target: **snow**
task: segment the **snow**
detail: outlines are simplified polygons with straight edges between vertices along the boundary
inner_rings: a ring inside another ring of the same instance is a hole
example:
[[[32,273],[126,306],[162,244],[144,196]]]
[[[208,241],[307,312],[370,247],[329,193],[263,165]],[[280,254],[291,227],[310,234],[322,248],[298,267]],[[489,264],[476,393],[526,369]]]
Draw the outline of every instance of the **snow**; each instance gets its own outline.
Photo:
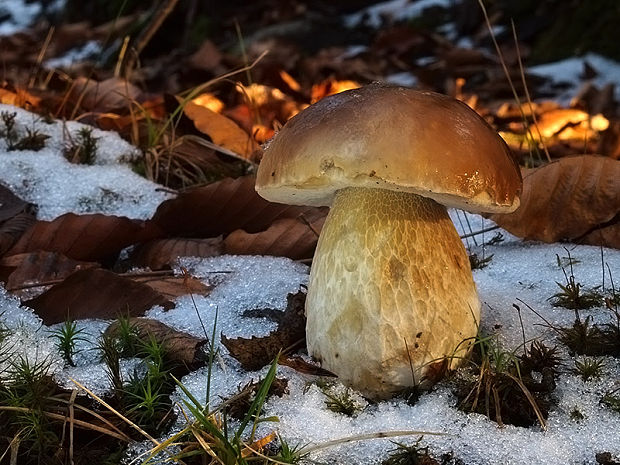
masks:
[[[80,46],[67,51],[63,56],[53,58],[45,61],[44,66],[49,69],[60,68],[66,68],[71,66],[75,63],[79,63],[85,60],[99,55],[102,51],[102,46],[98,41],[90,40]]]
[[[0,36],[13,34],[20,31],[33,23],[43,12],[43,7],[41,2],[34,2],[26,0],[3,0],[0,4]],[[55,0],[46,7],[47,12],[58,11],[64,7],[65,0]]]
[[[16,114],[16,130],[20,138],[30,130],[49,136],[42,150],[7,150],[7,139],[0,136],[0,182],[8,187],[19,197],[38,206],[38,219],[50,220],[69,212],[80,214],[95,213],[127,216],[131,218],[146,219],[152,216],[159,204],[170,196],[158,185],[131,171],[130,162],[139,156],[137,149],[125,141],[115,132],[102,131],[74,121],[55,121],[48,123],[40,117],[20,108],[0,104],[0,113]],[[73,164],[66,160],[62,154],[64,149],[76,141],[80,130],[85,128],[92,130],[92,136],[97,139],[96,157],[93,165]],[[0,121],[0,134],[5,132],[4,124]]]
[[[437,6],[445,8],[452,6],[452,0],[419,0],[415,1],[407,0],[389,0],[368,7],[355,13],[349,15],[344,18],[344,22],[347,27],[354,27],[365,21],[367,25],[376,28],[380,27],[385,16],[395,21],[401,21],[420,16],[426,8]]]
[[[597,54],[593,53],[588,53],[580,57],[573,57],[550,63],[533,66],[528,68],[530,73],[545,77],[551,80],[553,86],[564,86],[560,95],[556,99],[561,103],[569,102],[585,81],[582,77],[584,70],[585,62],[595,70],[597,74],[590,82],[599,88],[609,83],[615,84],[615,98],[620,100],[620,63]]]

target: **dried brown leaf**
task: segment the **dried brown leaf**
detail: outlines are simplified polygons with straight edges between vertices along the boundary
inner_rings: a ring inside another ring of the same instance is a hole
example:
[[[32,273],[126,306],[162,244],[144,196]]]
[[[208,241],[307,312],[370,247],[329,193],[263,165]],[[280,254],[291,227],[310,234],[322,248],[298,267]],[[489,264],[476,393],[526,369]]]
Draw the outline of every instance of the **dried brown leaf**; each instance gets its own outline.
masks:
[[[184,238],[162,239],[151,241],[140,246],[132,256],[132,261],[138,266],[143,267],[147,267],[153,270],[159,270],[165,268],[170,268],[173,263],[180,257],[190,256],[201,257],[209,257],[223,254],[223,241],[221,237],[216,238],[198,239]]]
[[[146,311],[156,305],[160,305],[167,310],[175,305],[163,296],[145,284],[138,283],[128,278],[119,276],[109,271],[101,269],[88,269],[75,272],[64,280],[39,296],[23,303],[36,311],[46,325],[62,322],[69,318],[73,320],[90,318],[107,319],[117,318],[119,315],[140,316]]]
[[[207,359],[203,346],[208,342],[206,338],[199,338],[172,328],[159,321],[146,318],[130,318],[128,322],[136,331],[138,338],[147,344],[152,337],[161,344],[166,354],[166,356],[170,361],[179,363],[193,370],[204,364]],[[117,335],[119,330],[119,324],[116,320],[106,329],[105,334],[113,337]]]
[[[130,245],[147,241],[161,236],[161,231],[151,222],[147,222],[121,217],[98,214],[84,215],[76,215],[72,213],[68,213],[57,218],[52,221],[37,221],[20,239],[8,253],[11,255],[42,250],[61,253],[72,259],[88,261],[107,261],[115,258],[122,249]]]
[[[225,238],[224,243],[225,252],[229,254],[244,255],[262,255],[285,256],[295,260],[312,258],[317,242],[319,233],[327,216],[322,215],[314,215],[314,221],[310,222],[308,219],[286,218],[275,221],[267,230],[256,233],[248,233],[242,229],[233,232]]]
[[[26,209],[29,204],[17,196],[8,188],[0,183],[0,223],[12,218]]]
[[[281,365],[287,366],[301,373],[307,374],[315,376],[328,377],[337,377],[337,375],[323,368],[316,364],[311,363],[298,356],[288,356],[282,355],[277,362]]]
[[[35,216],[27,212],[18,214],[0,225],[0,256],[1,256],[15,245],[25,232],[29,230],[36,222]]]
[[[296,218],[302,215],[310,216],[322,208],[293,206],[268,202],[257,194],[254,188],[255,176],[246,176],[235,179],[227,179],[181,193],[177,198],[165,201],[159,206],[152,220],[170,236],[195,237],[215,237],[228,234],[238,229],[253,233],[265,230],[277,219],[286,218]]]
[[[53,252],[37,251],[33,252],[8,256],[0,260],[0,267],[13,269],[7,280],[6,285],[7,290],[11,291],[30,284],[44,283],[56,280],[61,280],[78,270],[99,267],[98,263],[73,260],[63,255]]]
[[[141,93],[140,89],[124,79],[113,77],[100,82],[84,77],[78,77],[73,83],[69,96],[70,100],[77,103],[85,110],[100,113],[104,113],[125,108],[131,105],[131,102],[136,100]]]
[[[165,297],[171,299],[184,295],[191,294],[205,296],[209,294],[212,288],[204,284],[198,279],[190,277],[166,276],[142,276],[138,275],[134,276],[128,275],[129,278],[136,282],[142,283],[147,285]]]
[[[535,169],[524,172],[524,184],[520,207],[512,214],[494,214],[489,217],[511,233],[523,238],[547,242],[566,241],[577,241],[584,236],[596,237],[595,232],[601,228],[606,228],[618,222],[618,215],[620,211],[620,162],[606,157],[591,155],[567,157]],[[603,246],[618,247],[620,244],[603,242]],[[607,235],[600,234],[604,241]]]
[[[205,106],[200,105],[190,100],[185,106],[184,109],[185,114],[192,120],[196,128],[201,132],[208,135],[214,143],[231,151],[246,159],[251,159],[253,153],[259,149],[258,144],[253,140],[251,136],[242,129],[233,121],[227,117],[213,111]]]
[[[280,351],[297,344],[305,338],[305,315],[304,311],[305,293],[299,292],[295,294],[289,294],[287,298],[287,309],[283,312],[271,309],[257,310],[245,313],[244,317],[266,317],[278,322],[278,328],[267,336],[259,337],[229,339],[225,335],[221,336],[222,343],[226,346],[231,355],[239,361],[244,369],[251,371],[257,370],[270,363]]]

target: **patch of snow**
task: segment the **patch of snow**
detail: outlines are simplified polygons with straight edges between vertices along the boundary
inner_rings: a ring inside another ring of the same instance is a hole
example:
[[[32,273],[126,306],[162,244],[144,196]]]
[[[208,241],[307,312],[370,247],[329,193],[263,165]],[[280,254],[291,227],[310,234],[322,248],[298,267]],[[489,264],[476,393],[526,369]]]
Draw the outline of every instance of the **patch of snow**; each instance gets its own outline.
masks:
[[[23,199],[39,205],[38,219],[49,220],[71,211],[78,214],[97,213],[127,216],[131,218],[146,219],[152,216],[158,205],[171,196],[159,190],[161,186],[149,181],[132,171],[129,162],[139,156],[138,150],[122,139],[116,132],[102,131],[74,121],[55,121],[48,123],[39,116],[22,109],[8,105],[0,105],[0,113],[15,113],[16,128],[19,138],[31,130],[49,137],[40,151],[20,150],[9,151],[6,138],[0,138],[0,181]],[[93,165],[73,164],[65,159],[62,152],[78,139],[79,130],[90,129],[97,144],[96,157]],[[1,121],[0,133],[5,130]]]
[[[349,59],[368,51],[368,47],[364,45],[352,45],[346,48],[346,49],[339,58],[342,59]]]
[[[538,75],[550,79],[553,85],[556,86],[561,84],[566,86],[558,97],[558,100],[562,103],[568,103],[585,81],[581,77],[583,73],[585,63],[588,63],[597,72],[597,76],[589,81],[596,86],[601,87],[609,83],[615,84],[615,98],[620,100],[620,63],[597,54],[593,53],[588,53],[581,57],[573,57],[558,61],[529,67],[528,70],[531,74]]]
[[[421,15],[426,8],[437,6],[448,8],[452,5],[452,0],[389,0],[368,7],[357,12],[349,15],[344,18],[345,25],[350,28],[358,26],[363,21],[370,26],[377,29],[381,26],[384,17],[388,17],[396,21],[400,21],[410,19]]]
[[[176,300],[176,308],[166,311],[159,308],[150,311],[147,316],[157,319],[179,330],[184,331],[199,337],[204,337],[201,321],[210,337],[217,313],[217,334],[221,333],[231,338],[265,335],[278,327],[275,323],[265,318],[244,317],[243,313],[248,310],[261,309],[269,309],[282,310],[286,308],[288,294],[298,292],[308,279],[308,267],[285,258],[244,256],[221,256],[204,259],[192,258],[182,258],[178,264],[187,269],[191,275],[204,278],[206,283],[216,283],[215,289],[207,296],[182,297]]]
[[[385,81],[391,84],[407,87],[415,87],[419,82],[416,76],[409,72],[401,72],[390,75],[385,78]]]
[[[45,61],[44,66],[49,69],[60,68],[66,68],[70,67],[74,64],[99,55],[102,51],[102,46],[98,41],[90,40],[84,44],[67,52],[62,56],[53,58]]]
[[[44,11],[41,2],[36,2],[25,0],[3,0],[0,4],[0,36],[10,35],[20,31],[31,25]],[[47,12],[58,11],[64,7],[65,0],[55,0],[46,7]]]

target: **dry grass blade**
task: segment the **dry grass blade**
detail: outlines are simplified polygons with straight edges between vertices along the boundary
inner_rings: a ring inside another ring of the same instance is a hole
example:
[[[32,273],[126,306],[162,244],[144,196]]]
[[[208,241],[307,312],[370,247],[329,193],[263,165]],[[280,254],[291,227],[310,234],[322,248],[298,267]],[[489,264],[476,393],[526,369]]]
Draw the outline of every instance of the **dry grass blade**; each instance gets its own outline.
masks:
[[[478,0],[479,4],[484,16],[486,24],[488,30],[501,63],[503,70],[513,94],[513,97],[520,110],[523,121],[527,121],[521,102],[509,72],[501,49],[496,39],[495,34],[487,13],[486,7],[484,5],[483,0]],[[532,105],[527,88],[520,57],[519,57],[520,70],[522,74],[523,84],[525,88],[530,108],[531,110]],[[552,161],[547,149],[543,142],[544,149],[548,161]],[[529,140],[533,140],[530,133]],[[530,132],[529,128],[527,132]]]
[[[538,406],[534,398],[529,390],[520,379],[509,373],[505,374],[516,383],[526,397],[532,407],[543,430],[547,430],[547,425],[543,415]]]
[[[123,415],[102,399],[80,383],[73,378],[69,378],[76,386],[88,394],[92,397],[98,402],[109,410],[130,426],[141,434],[147,439],[157,446],[161,443],[155,439],[140,427]]]
[[[122,433],[119,433],[81,420],[73,419],[69,421],[76,426],[84,429],[91,430],[126,442],[130,442],[133,440]],[[26,407],[6,406],[0,406],[0,410],[27,413],[32,410]],[[67,416],[51,412],[41,412],[48,418],[61,421],[66,421],[68,420]]]

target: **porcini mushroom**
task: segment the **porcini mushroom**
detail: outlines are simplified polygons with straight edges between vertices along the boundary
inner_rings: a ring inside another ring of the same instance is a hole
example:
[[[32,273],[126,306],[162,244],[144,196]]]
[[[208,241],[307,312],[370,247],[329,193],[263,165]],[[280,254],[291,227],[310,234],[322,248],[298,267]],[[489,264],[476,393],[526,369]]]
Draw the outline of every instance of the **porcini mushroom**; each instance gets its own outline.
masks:
[[[479,115],[463,103],[443,95],[384,85],[372,85],[326,97],[289,120],[266,148],[257,174],[256,189],[261,196],[273,202],[331,207],[319,239],[310,274],[306,304],[308,352],[345,383],[378,400],[421,380],[430,363],[449,356],[453,367],[468,348],[463,342],[476,335],[481,310],[467,255],[444,205],[473,211],[510,212],[518,207],[522,182],[520,172],[505,143]]]

